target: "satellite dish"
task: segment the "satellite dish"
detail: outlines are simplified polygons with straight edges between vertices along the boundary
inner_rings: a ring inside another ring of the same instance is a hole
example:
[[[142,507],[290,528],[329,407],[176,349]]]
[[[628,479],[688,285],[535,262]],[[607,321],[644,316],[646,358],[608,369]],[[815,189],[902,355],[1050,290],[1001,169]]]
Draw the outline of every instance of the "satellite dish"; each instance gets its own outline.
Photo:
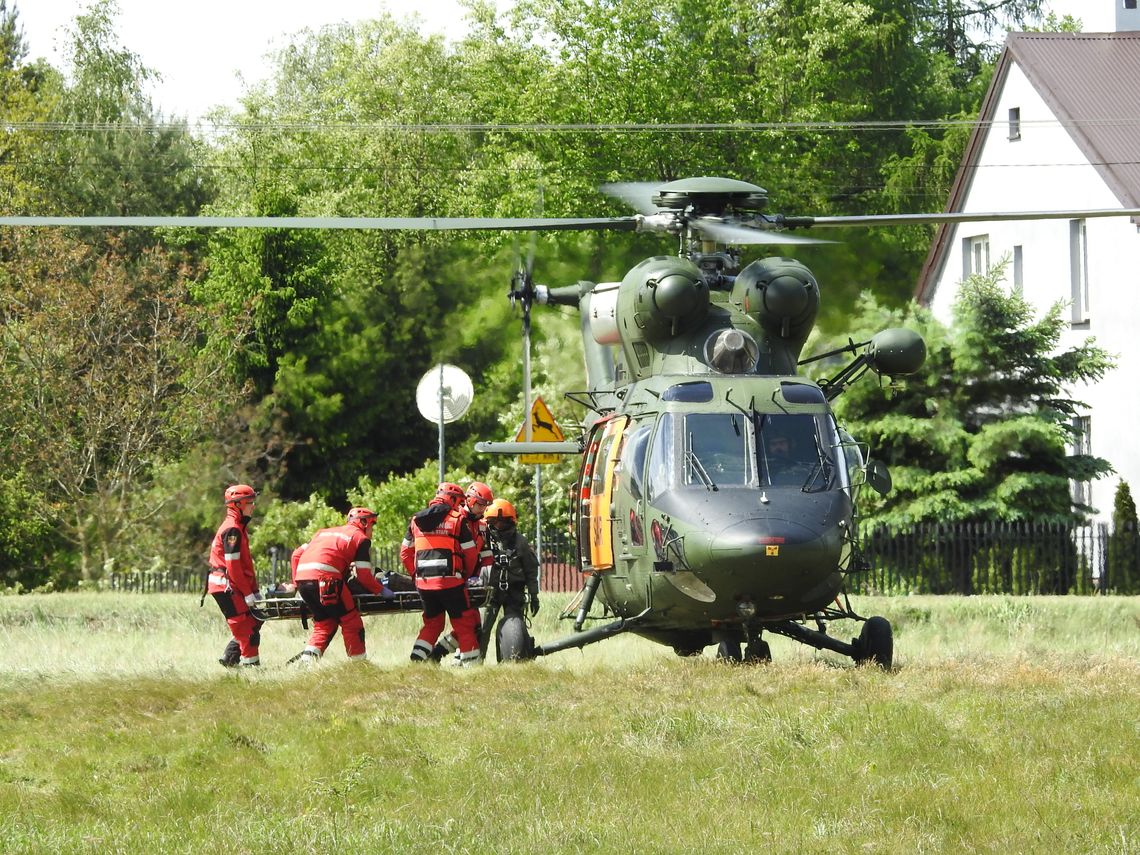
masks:
[[[442,364],[434,367],[424,375],[417,386],[416,401],[420,414],[429,421],[439,424],[442,411],[443,423],[451,423],[462,417],[471,405],[473,398],[473,385],[469,376],[459,367],[448,364]]]

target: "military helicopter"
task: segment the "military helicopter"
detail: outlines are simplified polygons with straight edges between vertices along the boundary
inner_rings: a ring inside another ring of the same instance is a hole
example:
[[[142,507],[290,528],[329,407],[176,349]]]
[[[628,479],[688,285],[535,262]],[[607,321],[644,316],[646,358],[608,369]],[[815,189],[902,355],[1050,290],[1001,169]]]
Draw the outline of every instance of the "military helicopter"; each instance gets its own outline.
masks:
[[[857,500],[864,485],[883,493],[891,488],[889,472],[837,423],[829,403],[867,372],[891,379],[914,374],[925,362],[925,342],[909,329],[884,329],[869,340],[805,359],[801,354],[820,307],[820,286],[808,268],[793,258],[772,255],[740,267],[740,246],[820,243],[788,231],[820,227],[1140,215],[1131,209],[802,217],[765,214],[768,193],[757,185],[734,179],[701,176],[658,184],[612,184],[602,189],[638,210],[632,216],[596,218],[168,217],[0,217],[0,226],[154,226],[428,230],[612,230],[667,233],[678,240],[679,253],[645,258],[619,281],[549,287],[533,283],[533,253],[514,279],[508,296],[522,305],[525,331],[533,304],[579,308],[588,389],[566,395],[587,408],[582,439],[563,443],[478,443],[476,449],[494,453],[578,453],[581,457],[573,519],[584,586],[564,616],[574,621],[570,636],[534,645],[519,617],[499,625],[499,658],[525,659],[585,646],[627,631],[692,656],[715,644],[720,659],[765,662],[771,655],[765,632],[889,669],[893,661],[893,631],[885,617],[857,615],[844,592],[847,575],[867,568],[859,548]],[[797,371],[806,362],[849,354],[849,363],[829,378],[815,382]],[[828,633],[829,624],[843,618],[863,625],[849,642]],[[614,619],[604,625],[585,629],[597,599]]]
[[[861,484],[889,490],[886,468],[867,462],[859,444],[838,426],[828,403],[866,370],[892,378],[914,373],[925,360],[925,344],[917,334],[905,329],[884,330],[870,340],[816,358],[852,352],[850,365],[820,384],[799,374],[800,356],[820,306],[820,287],[806,266],[792,258],[770,256],[740,267],[739,245],[820,242],[775,231],[794,225],[786,218],[764,216],[767,194],[758,186],[729,178],[694,178],[653,186],[622,183],[604,189],[639,208],[638,230],[657,230],[678,236],[682,252],[643,259],[617,283],[582,282],[558,289],[534,284],[527,264],[510,293],[523,304],[524,324],[532,303],[579,308],[589,389],[568,396],[587,408],[586,431],[580,443],[559,444],[559,449],[582,453],[572,521],[585,583],[578,596],[572,636],[531,647],[522,625],[499,627],[499,656],[524,658],[582,646],[630,631],[690,656],[715,643],[720,659],[753,661],[771,659],[765,631],[890,668],[894,645],[890,624],[882,616],[864,620],[841,597],[846,573],[864,568],[858,547],[856,500]],[[860,636],[847,643],[826,633],[827,624],[841,617],[864,621]],[[504,453],[553,450],[551,443],[479,443],[476,450]],[[597,597],[618,620],[590,630],[583,629]]]

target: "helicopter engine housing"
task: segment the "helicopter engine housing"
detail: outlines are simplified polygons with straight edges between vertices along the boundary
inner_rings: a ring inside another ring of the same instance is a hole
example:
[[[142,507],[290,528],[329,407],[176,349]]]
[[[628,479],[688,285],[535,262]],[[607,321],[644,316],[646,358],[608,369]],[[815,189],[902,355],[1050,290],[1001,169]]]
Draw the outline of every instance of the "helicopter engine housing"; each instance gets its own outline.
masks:
[[[820,305],[820,295],[817,281],[807,267],[795,259],[783,257],[769,257],[749,263],[736,277],[731,299],[756,321],[770,341],[774,357],[780,349],[785,351],[784,358],[775,370],[793,374],[802,348],[812,330]]]
[[[650,365],[652,360],[651,349],[662,349],[670,342],[699,327],[708,315],[710,302],[709,288],[699,267],[689,259],[670,256],[656,256],[644,260],[629,271],[622,281],[618,294],[617,313],[619,333],[626,361],[636,376]]]

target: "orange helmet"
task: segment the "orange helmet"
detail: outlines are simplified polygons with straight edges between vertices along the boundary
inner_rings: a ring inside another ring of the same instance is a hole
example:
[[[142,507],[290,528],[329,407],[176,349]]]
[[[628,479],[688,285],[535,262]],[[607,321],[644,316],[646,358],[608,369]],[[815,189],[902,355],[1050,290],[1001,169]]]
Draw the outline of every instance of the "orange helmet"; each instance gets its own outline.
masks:
[[[255,499],[257,495],[256,491],[250,486],[245,484],[237,484],[227,488],[224,493],[224,503],[228,505],[236,505],[243,501]]]
[[[378,518],[378,514],[370,509],[362,507],[354,507],[348,513],[346,520],[347,524],[354,524],[361,529],[365,529]]]
[[[443,498],[451,508],[457,508],[463,500],[465,495],[462,487],[457,484],[450,482],[441,482],[437,490],[436,498]]]
[[[480,502],[486,506],[491,504],[494,499],[492,491],[485,483],[474,481],[467,487],[465,499],[469,508],[475,502]]]
[[[513,522],[517,522],[517,514],[513,505],[505,499],[499,498],[494,500],[486,511],[485,516],[488,520],[501,519],[508,519]]]

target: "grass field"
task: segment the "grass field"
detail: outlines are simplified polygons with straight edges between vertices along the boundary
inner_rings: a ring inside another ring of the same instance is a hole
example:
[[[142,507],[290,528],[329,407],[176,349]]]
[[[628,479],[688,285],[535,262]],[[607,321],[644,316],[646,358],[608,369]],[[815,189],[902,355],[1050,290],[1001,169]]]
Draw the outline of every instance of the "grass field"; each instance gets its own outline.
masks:
[[[61,594],[0,599],[0,852],[653,852],[967,852],[1140,853],[1140,598],[903,598],[855,601],[857,610],[886,615],[896,627],[896,670],[888,674],[776,638],[771,666],[728,666],[709,657],[681,660],[668,650],[628,636],[528,664],[473,669],[414,667],[406,662],[418,615],[366,617],[371,662],[347,662],[338,639],[320,667],[302,672],[282,664],[305,643],[300,625],[274,621],[263,629],[263,670],[253,674],[225,672],[215,661],[228,635],[215,606],[184,595]],[[541,640],[564,633],[553,618],[564,599],[551,595],[533,630]],[[856,628],[834,624],[836,635],[853,635]]]

